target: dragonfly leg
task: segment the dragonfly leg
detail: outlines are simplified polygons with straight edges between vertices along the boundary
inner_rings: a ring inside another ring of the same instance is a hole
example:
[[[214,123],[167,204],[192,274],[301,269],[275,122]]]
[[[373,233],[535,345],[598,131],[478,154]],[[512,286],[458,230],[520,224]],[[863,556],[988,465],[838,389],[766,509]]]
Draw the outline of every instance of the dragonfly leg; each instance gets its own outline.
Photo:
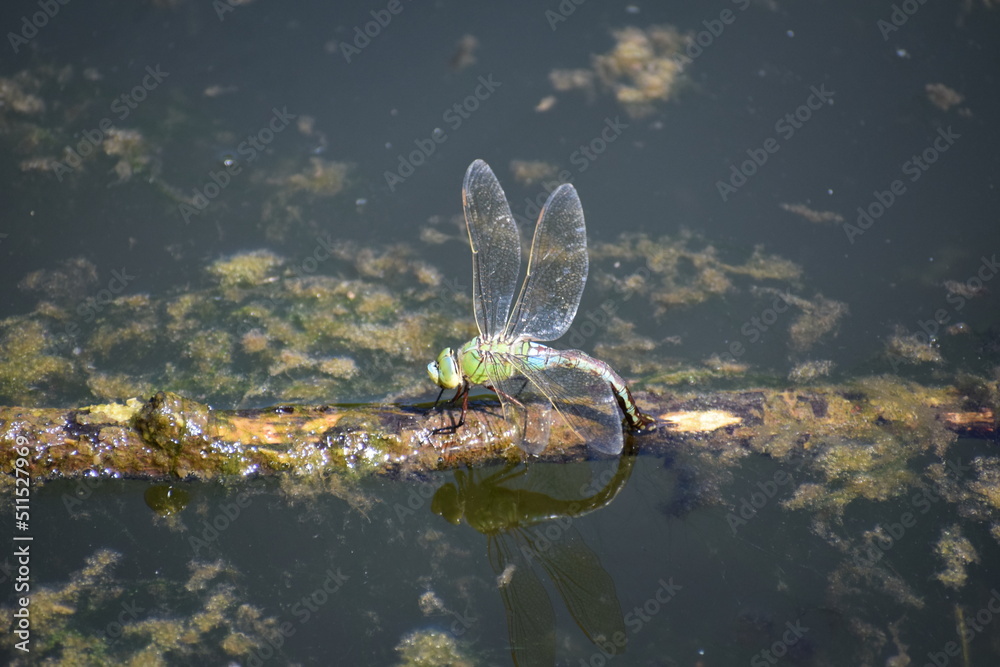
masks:
[[[445,390],[443,387],[442,387],[434,403],[434,408],[438,408],[437,407],[443,394]]]
[[[523,403],[513,396],[497,388],[490,387],[490,389],[496,392],[499,397],[503,398],[520,407],[523,412],[525,420],[525,424],[519,424],[522,433],[527,432],[527,417],[528,413],[527,409]],[[523,387],[518,393],[523,392]],[[527,384],[527,380],[525,380],[525,384]]]
[[[462,409],[460,418],[457,424],[453,424],[450,426],[436,428],[431,432],[434,434],[445,432],[449,432],[454,433],[465,424],[470,388],[469,382],[464,382],[459,388],[450,402],[452,404],[456,403],[461,396],[462,400]]]

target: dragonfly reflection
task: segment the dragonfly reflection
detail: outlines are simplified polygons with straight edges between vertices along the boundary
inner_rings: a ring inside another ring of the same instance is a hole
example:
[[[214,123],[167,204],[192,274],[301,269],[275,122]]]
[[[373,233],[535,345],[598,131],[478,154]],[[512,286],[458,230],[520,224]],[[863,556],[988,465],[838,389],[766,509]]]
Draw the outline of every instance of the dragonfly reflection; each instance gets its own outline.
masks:
[[[626,636],[623,617],[612,578],[572,524],[573,519],[608,505],[624,486],[631,474],[636,457],[630,440],[620,457],[617,470],[611,480],[591,496],[575,500],[556,499],[544,493],[523,488],[528,468],[522,464],[509,464],[501,470],[478,480],[476,471],[455,471],[455,481],[439,488],[432,501],[432,511],[457,526],[463,518],[469,525],[487,536],[489,560],[495,573],[506,613],[511,651],[515,666],[552,666],[555,661],[555,617],[551,601],[531,562],[537,561],[549,576],[577,624],[591,641],[601,647],[613,646],[616,652],[624,651]],[[532,465],[532,472],[542,466]]]

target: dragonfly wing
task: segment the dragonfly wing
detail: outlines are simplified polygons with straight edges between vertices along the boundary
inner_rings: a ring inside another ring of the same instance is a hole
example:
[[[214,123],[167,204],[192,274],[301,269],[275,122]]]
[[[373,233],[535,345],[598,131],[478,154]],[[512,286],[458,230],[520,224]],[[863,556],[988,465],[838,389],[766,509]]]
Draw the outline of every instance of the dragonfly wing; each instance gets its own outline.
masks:
[[[550,667],[555,664],[555,616],[548,594],[535,572],[508,535],[502,533],[489,536],[488,544],[490,563],[500,580],[498,584],[507,617],[509,643],[514,664],[519,667]]]
[[[500,369],[512,367],[506,365],[511,355],[499,355],[495,353],[489,353],[486,367],[491,387],[496,391],[505,419],[517,429],[517,445],[530,454],[538,454],[548,446],[553,417],[551,404],[546,400],[539,401],[535,393],[531,391],[531,382],[520,373],[503,373]]]
[[[624,443],[622,422],[623,416],[609,384],[597,374],[575,367],[530,365],[526,359],[518,355],[493,353],[495,361],[517,369],[510,377],[497,383],[510,396],[525,407],[512,406],[509,411],[518,416],[519,422],[508,417],[508,405],[513,401],[502,398],[506,417],[515,424],[524,438],[524,448],[529,451],[540,443],[528,437],[545,430],[546,440],[553,421],[560,420],[570,427],[573,439],[601,453],[616,455],[620,453]],[[545,427],[535,423],[545,421]]]
[[[518,445],[529,454],[539,454],[549,443],[551,427],[554,415],[551,403],[531,390],[531,382],[519,372],[507,377],[502,377],[497,373],[491,373],[490,381],[497,394],[502,406],[505,420],[517,428]]]
[[[585,222],[581,203],[574,187],[570,184],[564,184],[552,192],[539,216],[532,244],[526,277],[520,294],[505,328],[504,337],[511,340],[521,338],[542,341],[555,340],[564,334],[573,321],[585,286],[588,270]]]
[[[484,161],[476,159],[467,170],[463,185],[463,204],[473,257],[473,290],[476,321],[482,336],[488,339],[497,336],[505,324],[520,270],[520,237],[505,195],[494,173]]]
[[[620,604],[612,577],[603,567],[597,555],[593,552],[573,526],[567,526],[556,539],[550,540],[543,545],[532,544],[532,555],[536,557],[555,585],[576,623],[593,643],[602,647],[611,647],[618,653],[623,652],[626,646],[614,644],[618,638],[626,637],[625,626]],[[522,530],[522,534],[527,538],[527,532]]]

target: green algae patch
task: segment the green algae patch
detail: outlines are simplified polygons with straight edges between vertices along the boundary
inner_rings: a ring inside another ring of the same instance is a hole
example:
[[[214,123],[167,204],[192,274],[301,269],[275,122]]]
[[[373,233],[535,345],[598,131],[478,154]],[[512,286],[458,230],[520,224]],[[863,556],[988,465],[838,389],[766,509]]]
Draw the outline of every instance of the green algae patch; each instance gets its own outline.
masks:
[[[305,191],[315,196],[330,197],[336,195],[344,189],[350,169],[350,165],[344,162],[329,161],[319,157],[310,157],[308,166],[302,171],[288,177],[286,183],[293,191],[298,190]]]
[[[114,422],[121,423],[129,423],[147,404],[133,397],[124,403],[113,403],[93,405],[82,408],[77,416],[78,423],[84,424]]]
[[[275,270],[283,264],[283,260],[277,255],[269,251],[264,250],[252,251],[217,260],[207,267],[207,271],[223,288],[244,287],[253,287],[275,279],[277,275]]]
[[[967,566],[973,563],[979,563],[980,559],[973,545],[962,533],[961,527],[956,523],[941,530],[939,539],[935,546],[935,552],[944,565],[944,569],[935,575],[940,582],[947,587],[956,590],[962,588],[968,579]]]
[[[592,56],[591,69],[553,70],[548,77],[555,91],[581,90],[592,96],[598,86],[612,95],[631,117],[638,118],[647,116],[655,111],[657,105],[673,98],[685,80],[683,74],[687,58],[682,52],[693,38],[680,32],[671,25],[652,25],[645,28],[630,26],[611,31],[615,44],[609,52]]]
[[[210,408],[197,402],[172,393],[160,392],[144,405],[136,415],[134,424],[145,441],[174,457],[178,457],[185,451],[211,446],[214,427]]]
[[[753,429],[747,443],[753,451],[781,460],[804,457],[804,465],[811,478],[801,483],[785,504],[789,509],[828,510],[839,516],[855,500],[885,501],[900,496],[918,484],[920,476],[913,462],[932,453],[942,457],[957,437],[940,423],[930,406],[942,398],[941,392],[889,377],[862,379],[841,391],[824,391],[822,395],[805,390],[779,393],[767,401],[761,424]],[[812,425],[807,431],[795,425],[804,421]]]
[[[424,630],[411,633],[403,637],[395,649],[401,657],[396,667],[472,667],[475,663],[459,645],[458,641],[450,634],[435,630]]]
[[[355,277],[304,274],[282,257],[261,250],[216,260],[205,272],[211,284],[197,290],[168,296],[120,295],[89,311],[88,318],[73,318],[72,295],[62,294],[60,302],[42,301],[33,313],[0,321],[0,403],[40,405],[120,402],[162,389],[215,405],[237,406],[287,402],[320,402],[393,397],[428,390],[423,368],[446,342],[458,335],[467,340],[472,319],[453,316],[454,303],[469,298],[441,285],[441,275],[400,247],[365,251],[329,240],[328,245],[337,256],[328,258],[329,268]],[[70,273],[32,279],[41,289],[61,291],[73,283]]]
[[[766,254],[759,245],[744,263],[735,263],[724,259],[716,247],[686,230],[676,237],[663,236],[655,240],[644,234],[624,234],[617,242],[592,244],[590,254],[592,261],[609,260],[614,263],[614,271],[597,270],[594,277],[597,284],[627,298],[641,296],[650,300],[658,314],[679,306],[696,304],[738,288],[735,279],[744,277],[762,284],[768,281],[797,285],[802,276],[802,268],[782,257]]]
[[[208,664],[218,662],[221,656],[233,660],[271,648],[268,639],[279,634],[279,621],[244,601],[236,572],[222,561],[189,563],[189,578],[181,583],[162,579],[133,581],[121,581],[115,575],[115,569],[125,560],[119,553],[102,548],[87,559],[83,568],[71,574],[68,581],[59,583],[33,582],[31,604],[31,664],[50,664],[92,666],[113,664],[124,665]],[[2,605],[0,609],[0,621],[7,627],[15,626],[12,605]],[[116,618],[119,622],[113,631],[96,628],[93,618]],[[8,655],[16,655],[13,644],[18,640],[13,633],[5,633],[0,642]],[[176,615],[168,610],[187,610],[187,615]]]
[[[45,401],[46,392],[55,392],[59,384],[74,384],[76,373],[70,360],[52,353],[52,337],[43,323],[22,317],[14,317],[0,322],[0,395],[17,404],[31,404]]]

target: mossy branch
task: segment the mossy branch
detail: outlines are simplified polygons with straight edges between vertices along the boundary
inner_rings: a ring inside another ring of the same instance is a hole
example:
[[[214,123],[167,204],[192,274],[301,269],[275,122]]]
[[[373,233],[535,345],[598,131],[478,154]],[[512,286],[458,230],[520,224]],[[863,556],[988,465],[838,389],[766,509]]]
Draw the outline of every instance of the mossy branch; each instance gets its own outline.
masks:
[[[512,428],[500,417],[496,402],[472,402],[465,426],[454,432],[434,432],[457,419],[457,410],[395,405],[331,405],[309,406],[285,405],[253,410],[218,410],[171,393],[158,393],[149,400],[67,409],[0,407],[0,466],[11,472],[17,449],[27,447],[33,477],[46,479],[84,475],[156,479],[265,475],[280,473],[317,474],[334,471],[403,475],[521,458],[521,450],[511,444]],[[888,434],[912,440],[947,441],[956,434],[995,438],[998,417],[993,406],[976,406],[954,388],[929,388],[886,377],[859,381],[849,386],[793,390],[768,389],[683,397],[640,395],[640,405],[656,419],[656,430],[635,435],[639,453],[661,453],[685,444],[723,452],[741,449],[784,456],[793,447],[807,447],[810,440],[832,436],[873,441]],[[576,460],[589,456],[584,447],[561,445],[566,439],[555,426],[550,445],[540,456],[548,460]]]

